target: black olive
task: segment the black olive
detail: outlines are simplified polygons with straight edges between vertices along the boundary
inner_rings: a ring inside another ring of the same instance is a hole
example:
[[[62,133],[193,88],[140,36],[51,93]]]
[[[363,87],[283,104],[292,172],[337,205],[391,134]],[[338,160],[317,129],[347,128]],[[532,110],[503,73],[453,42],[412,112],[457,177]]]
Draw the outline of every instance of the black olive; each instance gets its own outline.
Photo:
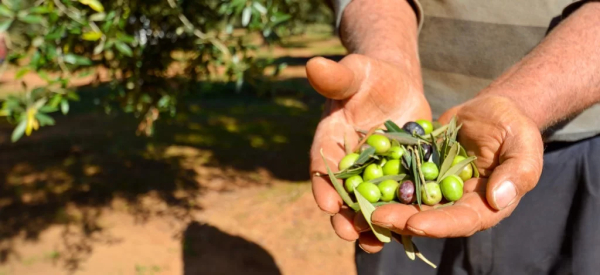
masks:
[[[407,122],[403,127],[404,130],[411,134],[415,133],[418,135],[425,135],[425,131],[424,130],[418,123],[414,122],[410,121],[412,122]]]
[[[431,157],[433,148],[432,149],[432,145],[426,144],[422,144],[421,148],[422,146],[424,156],[424,160],[422,161],[427,161]]]

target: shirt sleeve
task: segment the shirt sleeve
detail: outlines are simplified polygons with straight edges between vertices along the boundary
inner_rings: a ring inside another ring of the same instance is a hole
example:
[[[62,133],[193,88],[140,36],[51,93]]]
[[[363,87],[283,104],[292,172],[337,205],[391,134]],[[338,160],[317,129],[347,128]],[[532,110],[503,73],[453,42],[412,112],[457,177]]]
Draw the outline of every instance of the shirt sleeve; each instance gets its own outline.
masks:
[[[334,14],[336,20],[335,25],[336,33],[338,33],[342,16],[344,11],[347,6],[352,0],[333,0]],[[419,33],[422,28],[424,16],[423,9],[419,1],[420,0],[398,0],[401,1],[408,1],[415,13],[417,18],[418,28]]]
[[[564,9],[561,16],[561,20],[563,20],[565,19],[574,12],[584,5],[591,2],[600,2],[600,0],[578,0],[580,1],[576,1],[568,6]]]

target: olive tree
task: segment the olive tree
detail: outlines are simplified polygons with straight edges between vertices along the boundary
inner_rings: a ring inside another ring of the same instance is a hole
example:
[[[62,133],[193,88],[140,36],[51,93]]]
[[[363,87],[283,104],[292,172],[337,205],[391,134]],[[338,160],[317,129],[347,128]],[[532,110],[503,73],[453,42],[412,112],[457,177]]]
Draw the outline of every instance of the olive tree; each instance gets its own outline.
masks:
[[[244,85],[253,85],[276,75],[281,68],[276,68],[267,75],[265,69],[272,64],[255,58],[258,44],[278,42],[281,36],[289,35],[300,26],[313,22],[331,20],[321,0],[201,0],[2,0],[0,6],[0,28],[8,52],[4,65],[16,68],[15,78],[19,80],[27,74],[37,74],[46,83],[35,87],[22,86],[22,90],[5,98],[0,113],[15,125],[12,137],[13,142],[44,126],[56,123],[49,113],[58,112],[68,114],[70,104],[80,98],[71,85],[73,79],[97,74],[101,69],[109,74],[111,92],[105,95],[103,105],[108,110],[115,108],[131,113],[140,119],[139,132],[151,135],[153,122],[162,115],[175,115],[179,97],[191,89],[194,82],[213,79],[233,82],[239,90]],[[176,85],[166,79],[178,76]]]

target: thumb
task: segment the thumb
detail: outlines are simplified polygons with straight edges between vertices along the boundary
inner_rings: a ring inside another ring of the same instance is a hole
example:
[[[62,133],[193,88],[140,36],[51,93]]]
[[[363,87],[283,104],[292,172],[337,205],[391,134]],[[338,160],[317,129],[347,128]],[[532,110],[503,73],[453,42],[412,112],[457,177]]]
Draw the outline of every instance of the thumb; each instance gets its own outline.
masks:
[[[541,175],[543,164],[543,144],[540,133],[535,126],[518,127],[511,133],[509,132],[502,146],[499,159],[499,165],[495,168],[490,176],[488,184],[486,197],[491,207],[497,210],[501,210],[516,202],[526,193],[533,189],[537,183]]]
[[[315,57],[308,61],[306,67],[307,77],[310,83],[317,92],[328,98],[336,100],[343,100],[358,92],[359,84],[354,73],[351,69],[344,65],[322,57]]]

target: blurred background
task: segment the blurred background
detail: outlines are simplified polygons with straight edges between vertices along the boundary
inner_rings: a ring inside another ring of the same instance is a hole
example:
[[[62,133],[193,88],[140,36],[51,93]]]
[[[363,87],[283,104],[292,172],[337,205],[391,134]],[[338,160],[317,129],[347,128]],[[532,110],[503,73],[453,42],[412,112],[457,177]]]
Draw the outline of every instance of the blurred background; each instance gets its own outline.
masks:
[[[331,12],[325,1],[317,0],[2,0],[0,6],[0,239],[0,275],[17,274],[354,274],[353,244],[340,240],[330,228],[329,217],[318,210],[312,197],[308,174],[309,150],[324,100],[306,82],[304,66],[308,59],[319,54],[339,61],[345,52],[333,32]]]

